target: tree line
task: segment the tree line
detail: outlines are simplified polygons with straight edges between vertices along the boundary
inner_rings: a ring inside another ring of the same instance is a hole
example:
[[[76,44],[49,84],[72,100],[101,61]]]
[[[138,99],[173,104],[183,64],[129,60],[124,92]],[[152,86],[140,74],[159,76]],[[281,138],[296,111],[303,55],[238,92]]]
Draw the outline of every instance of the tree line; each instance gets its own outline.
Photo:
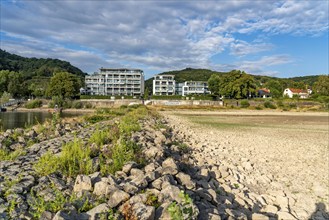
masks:
[[[212,74],[208,81],[209,90],[216,96],[222,96],[228,98],[242,99],[257,96],[258,89],[264,88],[269,89],[272,97],[275,98],[279,98],[283,96],[284,89],[289,88],[293,88],[305,90],[312,89],[314,97],[321,96],[329,96],[329,75],[323,75],[317,76],[315,81],[315,77],[311,76],[308,78],[313,80],[313,82],[307,81],[305,82],[301,80],[299,81],[294,81],[291,79],[283,79],[271,77],[263,76],[255,76],[251,75],[239,70],[234,70],[224,74]],[[301,79],[303,77],[298,77]]]

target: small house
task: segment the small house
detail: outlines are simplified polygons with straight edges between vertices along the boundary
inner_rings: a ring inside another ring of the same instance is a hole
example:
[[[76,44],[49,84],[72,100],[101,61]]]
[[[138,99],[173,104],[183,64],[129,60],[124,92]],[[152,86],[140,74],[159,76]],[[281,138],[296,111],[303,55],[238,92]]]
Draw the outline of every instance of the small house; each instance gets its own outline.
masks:
[[[262,89],[259,89],[257,93],[258,95],[258,97],[266,98],[271,97],[271,95],[270,90],[265,88],[260,88]]]
[[[310,91],[306,90],[291,88],[287,88],[286,90],[285,88],[283,95],[285,96],[289,96],[287,97],[292,98],[294,95],[297,96],[302,99],[305,99],[309,97],[309,92]]]

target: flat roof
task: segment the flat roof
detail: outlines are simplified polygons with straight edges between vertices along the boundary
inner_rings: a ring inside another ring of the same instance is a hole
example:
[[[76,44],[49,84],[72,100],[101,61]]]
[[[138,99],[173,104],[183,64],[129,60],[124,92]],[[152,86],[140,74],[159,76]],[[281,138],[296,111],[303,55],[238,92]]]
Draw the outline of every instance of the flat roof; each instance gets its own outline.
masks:
[[[115,71],[139,71],[143,72],[144,71],[140,69],[128,68],[105,68],[101,67],[100,70]]]

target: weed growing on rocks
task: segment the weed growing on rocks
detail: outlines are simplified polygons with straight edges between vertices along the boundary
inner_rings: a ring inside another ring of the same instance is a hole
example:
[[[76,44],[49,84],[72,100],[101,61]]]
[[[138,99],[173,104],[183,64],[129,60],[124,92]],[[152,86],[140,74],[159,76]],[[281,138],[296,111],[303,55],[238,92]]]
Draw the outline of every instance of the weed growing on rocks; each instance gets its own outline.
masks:
[[[10,151],[6,149],[0,149],[0,161],[6,161],[4,160],[10,161],[15,160],[17,157],[26,155],[26,151],[22,149],[18,149],[14,151]]]
[[[172,220],[185,220],[197,219],[198,213],[195,209],[194,211],[193,202],[193,200],[188,196],[190,195],[183,193],[185,192],[181,192],[179,196],[181,197],[182,201],[181,203],[173,202],[172,202],[168,208],[168,213],[169,211]]]
[[[57,156],[50,153],[47,153],[41,157],[34,167],[37,172],[41,175],[47,175],[54,172],[59,171],[66,176],[75,176],[80,173],[87,174],[94,172],[92,165],[92,160],[90,157],[91,151],[89,147],[85,147],[79,139],[75,139],[75,140],[64,145],[60,156]]]

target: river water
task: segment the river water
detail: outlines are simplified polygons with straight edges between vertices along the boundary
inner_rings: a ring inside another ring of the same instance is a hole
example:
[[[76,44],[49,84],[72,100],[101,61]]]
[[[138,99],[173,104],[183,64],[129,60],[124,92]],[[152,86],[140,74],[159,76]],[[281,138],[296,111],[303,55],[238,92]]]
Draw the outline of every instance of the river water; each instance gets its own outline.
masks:
[[[43,123],[46,119],[51,118],[52,118],[52,113],[43,111],[44,112],[17,112],[13,111],[15,112],[0,112],[0,126],[3,130],[17,128],[19,127],[22,128],[39,123]],[[81,113],[71,113],[63,112],[60,117],[72,117],[81,115]]]

